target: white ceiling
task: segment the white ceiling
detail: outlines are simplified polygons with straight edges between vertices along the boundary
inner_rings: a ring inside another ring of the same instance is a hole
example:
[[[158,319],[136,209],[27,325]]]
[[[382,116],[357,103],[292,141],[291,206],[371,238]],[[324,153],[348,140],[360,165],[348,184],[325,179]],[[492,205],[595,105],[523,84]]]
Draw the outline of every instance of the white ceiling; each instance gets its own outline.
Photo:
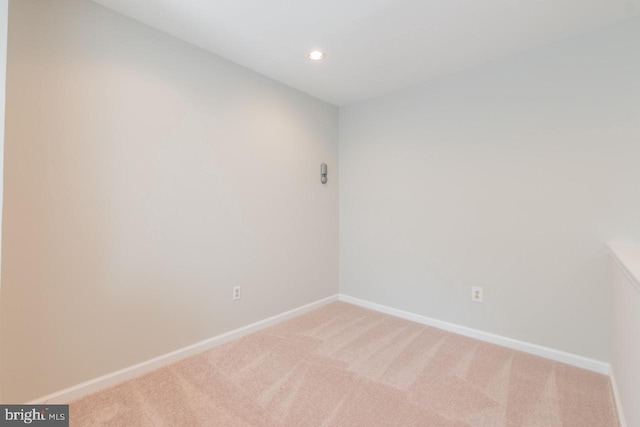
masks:
[[[321,0],[94,0],[94,1],[251,69],[336,105],[349,104],[570,37],[640,14],[640,0]],[[306,55],[311,48],[319,48],[327,52],[326,60],[317,63],[311,62]]]

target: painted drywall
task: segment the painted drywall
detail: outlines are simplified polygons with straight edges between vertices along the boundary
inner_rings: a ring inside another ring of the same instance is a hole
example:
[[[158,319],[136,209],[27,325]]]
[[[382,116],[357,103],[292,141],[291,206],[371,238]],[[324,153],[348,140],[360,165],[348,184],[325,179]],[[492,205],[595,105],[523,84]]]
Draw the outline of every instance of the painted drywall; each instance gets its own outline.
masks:
[[[9,25],[4,228],[2,269],[3,397],[6,402],[26,401],[145,360],[336,293],[338,289],[338,237],[337,108],[85,0],[22,0],[9,3]],[[320,184],[320,163],[329,164],[329,182]],[[232,286],[242,286],[242,300],[232,303]]]
[[[8,21],[8,0],[0,0],[0,225],[2,221],[3,182],[4,148],[5,101],[6,83],[6,65],[7,43]],[[2,364],[1,356],[2,352],[2,336],[0,331],[0,373]],[[0,402],[2,402],[2,391],[0,386]],[[0,226],[0,242],[2,238],[2,230]],[[0,300],[1,298],[1,281],[0,279]],[[1,317],[1,302],[0,304],[0,319]],[[0,252],[0,260],[1,258],[1,250]]]
[[[343,294],[476,329],[604,361],[610,359],[611,293],[608,284],[606,241],[620,237],[640,237],[640,108],[640,20],[636,19],[606,29],[359,104],[340,108],[340,287]],[[471,286],[484,287],[484,304],[470,302]]]
[[[611,340],[612,352],[611,369],[616,381],[618,391],[624,419],[626,423],[621,426],[640,426],[640,408],[637,403],[640,395],[640,243],[615,243],[610,245],[612,252],[610,281],[613,294],[613,320]]]

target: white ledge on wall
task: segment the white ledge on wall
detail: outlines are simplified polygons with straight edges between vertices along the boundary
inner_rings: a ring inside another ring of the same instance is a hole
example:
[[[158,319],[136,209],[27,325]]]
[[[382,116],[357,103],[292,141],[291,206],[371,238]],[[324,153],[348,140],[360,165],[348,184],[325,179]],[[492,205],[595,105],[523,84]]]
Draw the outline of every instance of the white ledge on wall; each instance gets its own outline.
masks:
[[[640,243],[618,242],[609,242],[608,245],[613,259],[636,289],[640,293]]]

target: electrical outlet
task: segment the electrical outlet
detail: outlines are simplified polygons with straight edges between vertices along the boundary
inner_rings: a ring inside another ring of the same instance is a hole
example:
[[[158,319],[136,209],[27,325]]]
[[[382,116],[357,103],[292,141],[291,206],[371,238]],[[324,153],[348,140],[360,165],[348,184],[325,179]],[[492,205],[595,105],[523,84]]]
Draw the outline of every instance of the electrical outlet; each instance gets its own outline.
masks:
[[[479,303],[483,303],[483,288],[481,287],[473,286],[472,288],[472,292],[471,301]]]
[[[239,300],[241,297],[241,288],[240,286],[237,286],[233,287],[233,293],[232,300]]]

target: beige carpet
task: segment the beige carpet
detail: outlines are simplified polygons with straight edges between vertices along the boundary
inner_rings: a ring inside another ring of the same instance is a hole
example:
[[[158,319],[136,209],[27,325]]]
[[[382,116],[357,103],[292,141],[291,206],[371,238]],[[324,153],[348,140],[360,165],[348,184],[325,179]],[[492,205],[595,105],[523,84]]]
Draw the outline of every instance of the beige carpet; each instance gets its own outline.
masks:
[[[609,427],[619,426],[607,377],[559,363],[460,336],[344,303],[337,302],[278,325],[71,403],[71,426],[368,426]]]

